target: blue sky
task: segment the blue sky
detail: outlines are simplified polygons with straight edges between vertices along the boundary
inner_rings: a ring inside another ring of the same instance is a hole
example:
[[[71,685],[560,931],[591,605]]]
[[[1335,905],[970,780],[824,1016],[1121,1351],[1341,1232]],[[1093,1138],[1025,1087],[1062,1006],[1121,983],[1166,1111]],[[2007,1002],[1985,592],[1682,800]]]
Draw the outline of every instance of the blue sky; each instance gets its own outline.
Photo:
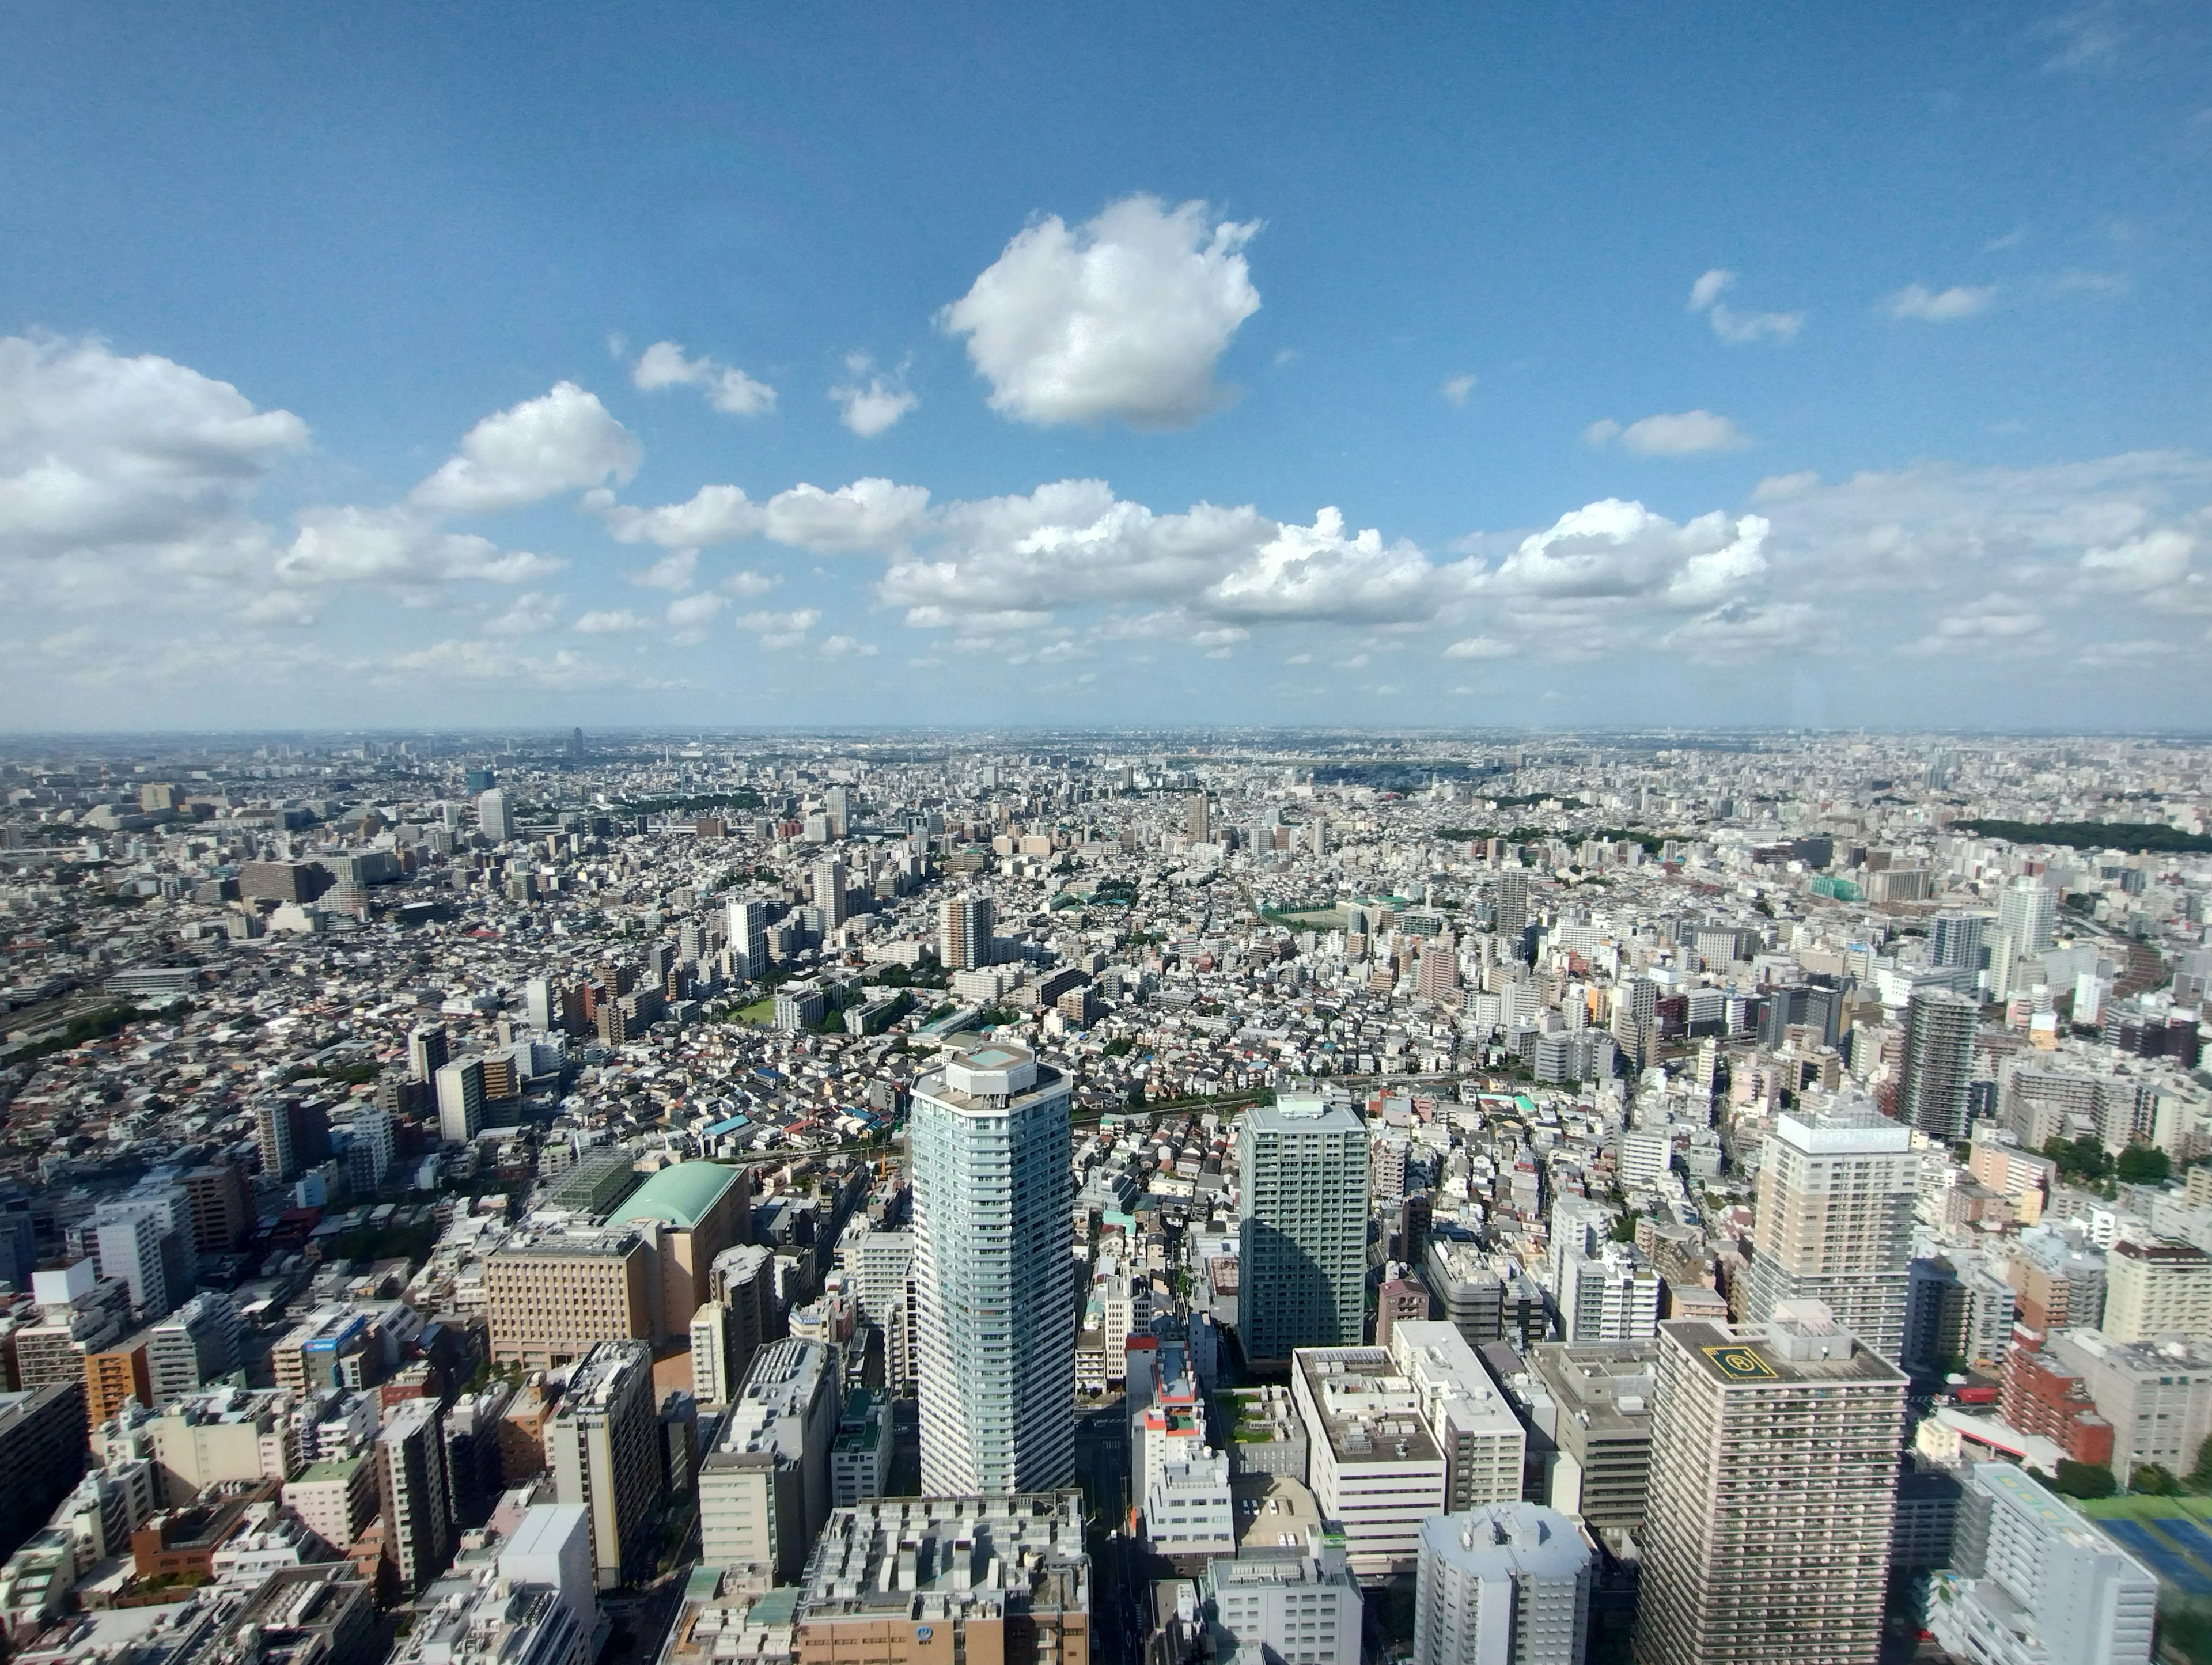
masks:
[[[988,720],[2207,726],[2212,60],[2205,13],[2172,1],[2106,6],[1218,8],[166,8],[0,5],[0,46],[17,70],[0,134],[0,560],[10,580],[0,682],[9,726]]]

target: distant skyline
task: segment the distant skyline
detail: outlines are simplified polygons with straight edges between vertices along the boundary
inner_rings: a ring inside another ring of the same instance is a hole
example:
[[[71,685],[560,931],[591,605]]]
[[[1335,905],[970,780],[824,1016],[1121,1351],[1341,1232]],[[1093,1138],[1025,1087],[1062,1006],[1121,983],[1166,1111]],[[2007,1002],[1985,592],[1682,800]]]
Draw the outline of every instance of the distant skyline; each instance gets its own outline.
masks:
[[[1613,731],[1715,726],[2075,732],[2212,728],[2212,23],[2201,10],[2132,0],[2080,7],[1637,9],[966,8],[956,15],[700,6],[488,12],[0,6],[15,83],[0,122],[0,727],[8,731],[1359,726]]]

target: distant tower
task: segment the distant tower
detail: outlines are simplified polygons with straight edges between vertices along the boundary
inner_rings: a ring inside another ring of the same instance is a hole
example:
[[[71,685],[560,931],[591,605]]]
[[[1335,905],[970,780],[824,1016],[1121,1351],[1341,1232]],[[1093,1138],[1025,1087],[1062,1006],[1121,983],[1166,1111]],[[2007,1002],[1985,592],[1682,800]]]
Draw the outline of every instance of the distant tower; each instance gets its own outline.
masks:
[[[924,1495],[954,1497],[1038,1492],[1065,1485],[1073,1474],[1075,1328],[1069,1079],[1018,1048],[987,1042],[915,1081],[909,1127],[920,1356],[921,1478]]]
[[[1194,794],[1188,800],[1187,815],[1187,832],[1189,841],[1194,844],[1212,842],[1209,799],[1202,791]]]
[[[511,808],[504,792],[497,787],[481,793],[477,800],[479,825],[485,836],[495,845],[512,842],[516,833]]]
[[[2021,956],[2040,954],[2052,947],[2055,925],[2056,894],[2039,878],[2024,876],[2014,879],[2000,896],[1998,929],[2011,939],[2014,954]]]
[[[938,958],[946,970],[969,969],[991,963],[994,918],[992,899],[972,892],[947,899],[940,905]]]
[[[766,969],[767,902],[757,897],[737,900],[727,904],[725,933],[727,947],[743,958],[736,975],[747,979],[758,979]]]
[[[573,729],[569,742],[569,755],[572,760],[580,761],[584,753],[584,737],[582,729],[579,726]]]
[[[842,860],[829,855],[815,864],[812,872],[815,906],[822,913],[824,932],[834,930],[845,923],[848,916],[847,872]]]

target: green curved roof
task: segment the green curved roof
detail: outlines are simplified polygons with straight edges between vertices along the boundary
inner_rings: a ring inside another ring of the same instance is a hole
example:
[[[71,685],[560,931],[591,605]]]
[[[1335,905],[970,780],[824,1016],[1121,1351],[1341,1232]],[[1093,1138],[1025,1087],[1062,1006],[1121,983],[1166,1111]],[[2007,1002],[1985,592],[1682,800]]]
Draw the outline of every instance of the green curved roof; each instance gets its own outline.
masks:
[[[740,1178],[739,1170],[705,1161],[690,1161],[671,1165],[653,1175],[610,1217],[609,1224],[645,1219],[661,1221],[684,1230],[692,1230]]]

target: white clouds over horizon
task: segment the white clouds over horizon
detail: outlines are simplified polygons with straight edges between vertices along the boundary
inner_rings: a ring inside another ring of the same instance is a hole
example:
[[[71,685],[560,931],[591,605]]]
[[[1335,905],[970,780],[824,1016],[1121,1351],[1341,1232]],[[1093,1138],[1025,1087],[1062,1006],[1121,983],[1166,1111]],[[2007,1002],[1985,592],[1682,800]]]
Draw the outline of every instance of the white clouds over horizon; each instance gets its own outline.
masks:
[[[1047,215],[1017,234],[962,298],[942,309],[939,321],[947,333],[963,339],[973,367],[990,385],[989,404],[1002,414],[1033,425],[1091,424],[1113,418],[1140,429],[1186,428],[1226,403],[1231,395],[1214,380],[1215,365],[1239,328],[1261,305],[1243,251],[1260,229],[1259,222],[1211,223],[1206,204],[1192,200],[1170,210],[1159,198],[1142,194],[1122,198],[1073,231],[1057,215]]]
[[[744,416],[757,416],[772,413],[776,405],[775,388],[750,376],[742,370],[703,355],[696,359],[687,358],[680,343],[661,340],[647,348],[632,368],[632,385],[641,392],[652,392],[678,386],[698,387],[712,408],[723,413]]]
[[[1701,409],[1679,413],[1654,415],[1625,425],[1608,418],[1592,423],[1583,433],[1584,441],[1599,449],[1617,442],[1621,448],[1643,457],[1680,458],[1744,448],[1752,443],[1730,419]]]

